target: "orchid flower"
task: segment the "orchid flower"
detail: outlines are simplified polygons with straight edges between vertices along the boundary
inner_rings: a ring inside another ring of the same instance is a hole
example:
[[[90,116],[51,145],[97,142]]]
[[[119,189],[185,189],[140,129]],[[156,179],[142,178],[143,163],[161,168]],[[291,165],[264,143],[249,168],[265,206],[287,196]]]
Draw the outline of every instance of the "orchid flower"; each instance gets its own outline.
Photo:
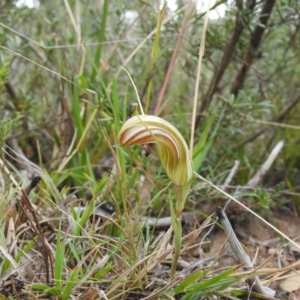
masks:
[[[181,247],[182,230],[180,218],[182,212],[184,208],[184,204],[187,197],[193,174],[191,157],[186,143],[179,131],[171,124],[160,117],[147,115],[139,115],[131,118],[124,123],[118,135],[118,141],[123,146],[129,146],[150,143],[155,143],[157,146],[158,154],[165,171],[172,182],[176,185],[177,199],[175,209],[174,208],[172,200],[170,199],[171,218],[174,235],[174,252],[171,270],[172,277],[175,276],[177,263],[180,255]]]
[[[185,141],[179,131],[171,124],[160,117],[147,115],[138,115],[127,120],[123,125],[118,135],[119,143],[124,146],[129,146],[150,143],[156,143],[159,157],[166,173],[171,180],[176,186],[180,187],[190,182],[193,176],[192,161]]]

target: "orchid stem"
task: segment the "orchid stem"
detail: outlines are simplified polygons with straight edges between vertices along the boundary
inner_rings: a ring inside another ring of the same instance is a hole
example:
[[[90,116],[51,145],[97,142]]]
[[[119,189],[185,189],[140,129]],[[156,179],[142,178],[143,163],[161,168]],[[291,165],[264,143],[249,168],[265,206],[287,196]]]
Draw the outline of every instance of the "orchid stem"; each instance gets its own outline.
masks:
[[[182,228],[180,219],[185,203],[189,190],[191,182],[189,180],[189,182],[181,186],[177,186],[176,190],[177,198],[176,204],[174,210],[174,206],[171,200],[170,201],[171,216],[172,224],[174,235],[173,246],[174,244],[174,252],[172,260],[171,272],[171,276],[173,279],[176,273],[176,269],[180,254],[182,243],[181,241],[182,237]]]

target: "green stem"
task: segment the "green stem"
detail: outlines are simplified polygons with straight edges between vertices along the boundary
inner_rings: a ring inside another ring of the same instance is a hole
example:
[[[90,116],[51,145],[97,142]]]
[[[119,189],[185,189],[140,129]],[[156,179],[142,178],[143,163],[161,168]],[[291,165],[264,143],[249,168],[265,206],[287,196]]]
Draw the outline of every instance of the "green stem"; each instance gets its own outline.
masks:
[[[103,9],[102,13],[100,30],[99,31],[98,42],[99,44],[97,48],[94,61],[93,68],[91,76],[91,82],[94,83],[98,72],[99,64],[101,58],[103,47],[103,43],[105,40],[105,36],[106,24],[108,13],[108,5],[109,1],[107,0],[105,0],[103,5]]]
[[[177,218],[172,200],[171,198],[170,200],[170,206],[171,216],[171,220],[174,236],[173,240],[174,250],[173,259],[172,257],[171,276],[173,278],[175,276],[176,272],[177,263],[179,258],[181,247],[181,242],[182,230],[180,218]]]
[[[176,273],[176,269],[180,254],[181,250],[182,242],[181,243],[182,235],[182,228],[180,219],[176,218],[175,220],[176,226],[176,230],[174,230],[174,242],[173,240],[174,246],[174,252],[172,260],[171,272],[171,276],[173,279]]]
[[[174,235],[173,243],[174,247],[174,252],[172,260],[171,273],[171,277],[173,278],[174,277],[176,273],[176,269],[180,254],[182,243],[181,241],[182,237],[182,228],[180,219],[189,190],[190,186],[190,182],[188,182],[188,183],[182,186],[178,186],[176,190],[177,198],[177,199],[175,207],[175,210],[171,199],[170,201],[171,219]]]
[[[182,212],[184,208],[185,202],[188,195],[191,183],[192,182],[189,182],[182,186],[177,186],[176,191],[177,198],[176,207],[176,217],[179,218],[181,217]]]

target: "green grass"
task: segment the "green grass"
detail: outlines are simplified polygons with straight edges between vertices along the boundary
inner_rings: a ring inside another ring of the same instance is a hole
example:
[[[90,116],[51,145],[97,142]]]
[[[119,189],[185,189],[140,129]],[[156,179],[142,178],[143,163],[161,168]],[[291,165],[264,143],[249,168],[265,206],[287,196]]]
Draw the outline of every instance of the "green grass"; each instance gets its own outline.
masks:
[[[9,146],[20,155],[13,159],[6,154],[7,150],[1,152],[0,171],[1,176],[0,195],[0,279],[7,283],[5,291],[0,288],[0,294],[6,293],[3,299],[66,299],[77,298],[97,287],[95,299],[140,299],[148,297],[154,299],[202,299],[215,295],[223,299],[238,299],[246,289],[240,290],[240,284],[249,274],[240,273],[239,265],[218,269],[219,254],[211,265],[190,272],[187,265],[200,259],[191,256],[188,247],[205,247],[198,242],[207,231],[207,224],[213,222],[208,215],[214,212],[202,211],[202,204],[225,200],[215,188],[205,186],[198,178],[193,178],[183,212],[193,211],[198,219],[190,227],[179,220],[177,190],[165,173],[154,146],[122,147],[116,138],[126,120],[139,109],[130,112],[130,107],[135,107],[139,96],[144,110],[148,115],[154,111],[174,49],[175,42],[182,24],[186,7],[179,7],[174,13],[167,7],[159,11],[157,2],[134,1],[113,3],[106,0],[102,3],[69,2],[70,12],[63,3],[41,3],[40,9],[19,8],[10,3],[0,27],[0,147]],[[299,68],[292,71],[287,64],[274,75],[276,64],[263,54],[248,77],[244,88],[236,98],[230,95],[229,87],[246,49],[249,32],[245,32],[228,67],[209,108],[204,112],[203,121],[196,130],[193,154],[193,169],[219,186],[224,183],[236,159],[240,160],[241,166],[231,183],[233,187],[246,184],[261,165],[278,139],[287,135],[287,150],[274,164],[279,171],[271,178],[275,183],[270,189],[262,183],[253,190],[242,192],[241,197],[250,198],[253,209],[260,214],[266,213],[273,224],[272,211],[280,201],[280,208],[288,210],[291,203],[299,210],[297,184],[291,172],[298,173],[298,155],[295,145],[299,128],[273,124],[263,137],[267,142],[256,141],[240,146],[244,139],[261,129],[263,123],[282,111],[298,89]],[[162,117],[179,129],[186,141],[190,139],[191,119],[197,63],[199,59],[197,55],[204,18],[194,7],[187,24],[186,32],[180,46],[160,111]],[[221,52],[232,33],[237,8],[232,7],[223,19],[209,22],[206,41],[206,53],[203,59],[198,105],[207,90],[220,59]],[[32,211],[20,209],[16,204],[19,189],[25,187],[36,172],[43,180],[28,196],[34,205]],[[279,41],[292,33],[288,27],[272,28],[272,32],[265,39],[264,47],[277,50],[269,53],[275,62],[281,61],[283,53],[272,36],[276,33]],[[51,281],[47,282],[45,260],[46,251],[36,227],[32,227],[33,213],[39,221],[52,258],[47,260]],[[284,122],[297,122],[298,106]],[[20,285],[8,283],[18,271],[21,275]],[[289,59],[297,65],[298,55],[290,48]],[[172,216],[167,226],[159,227],[160,220]],[[102,209],[104,204],[113,207],[111,211]],[[177,258],[186,265],[177,268]],[[26,158],[25,165],[19,162],[23,154]],[[281,88],[288,85],[292,91]],[[26,266],[24,275],[19,271]],[[74,47],[78,40],[83,43]]]

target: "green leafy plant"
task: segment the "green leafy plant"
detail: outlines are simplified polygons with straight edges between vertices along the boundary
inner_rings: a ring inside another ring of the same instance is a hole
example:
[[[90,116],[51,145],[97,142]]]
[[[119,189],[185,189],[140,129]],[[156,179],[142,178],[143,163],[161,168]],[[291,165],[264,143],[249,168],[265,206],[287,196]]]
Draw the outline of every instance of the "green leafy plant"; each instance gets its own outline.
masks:
[[[187,300],[200,298],[205,295],[206,296],[217,294],[217,296],[219,292],[222,292],[235,283],[241,280],[241,276],[235,275],[237,276],[232,276],[237,267],[233,267],[209,279],[199,281],[203,275],[200,271],[193,273],[174,289],[175,294],[182,294],[181,299]]]

